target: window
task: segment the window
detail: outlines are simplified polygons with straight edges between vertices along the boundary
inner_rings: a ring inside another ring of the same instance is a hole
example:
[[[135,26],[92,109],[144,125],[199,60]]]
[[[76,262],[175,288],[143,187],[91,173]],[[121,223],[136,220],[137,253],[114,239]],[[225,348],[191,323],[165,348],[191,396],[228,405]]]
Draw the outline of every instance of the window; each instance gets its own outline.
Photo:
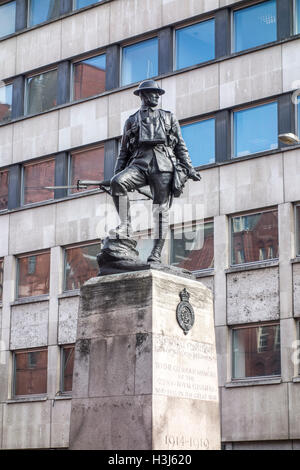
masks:
[[[181,129],[183,138],[187,146],[194,167],[215,162],[215,119],[206,119],[208,120],[199,121],[188,124],[182,125]]]
[[[55,18],[60,15],[60,0],[30,0],[29,5],[29,26],[33,26],[41,23]]]
[[[104,147],[100,146],[71,154],[69,166],[70,170],[69,172],[70,176],[70,185],[76,185],[78,179],[91,180],[100,180],[100,181],[104,179]],[[72,193],[76,193],[79,191],[76,189],[71,189],[70,192]],[[97,188],[96,186],[89,186],[88,189],[89,190]],[[79,192],[85,191],[84,189],[80,189]]]
[[[6,3],[0,6],[0,38],[4,37],[15,32],[16,10],[16,1]]]
[[[277,102],[272,102],[266,104],[233,112],[234,130],[234,157],[240,157],[260,152],[278,148],[278,125]]]
[[[97,262],[97,255],[100,251],[100,243],[91,244],[66,248],[65,251],[65,271],[64,290],[67,291],[78,289],[82,286],[84,282],[93,277],[97,276],[99,270]]]
[[[47,349],[45,348],[40,349],[17,351],[14,352],[14,381],[13,394],[14,396],[35,395],[47,393]]]
[[[18,257],[17,292],[17,297],[19,298],[43,295],[49,294],[50,259],[50,252],[45,252],[43,253],[28,255]]]
[[[101,2],[103,0],[75,0],[74,5],[74,9],[78,9],[94,4]]]
[[[27,97],[26,103],[27,105],[26,110],[26,114],[34,114],[42,112],[52,108],[56,106],[57,100],[57,70],[51,70],[35,76],[27,78],[27,85],[26,89]]]
[[[237,52],[277,40],[276,0],[270,0],[249,7],[234,11],[233,16],[234,38],[234,43],[233,48],[234,52]]]
[[[232,378],[237,379],[252,377],[280,375],[281,371],[280,352],[280,328],[279,324],[274,324],[270,325],[255,326],[236,328],[232,329],[233,365]]]
[[[278,258],[278,214],[277,210],[274,210],[252,214],[233,217],[231,220],[231,265],[238,264],[261,261],[268,259]]]
[[[11,120],[12,105],[12,101],[13,85],[6,85],[8,86],[4,86],[0,87],[0,123],[2,123],[7,122]]]
[[[8,193],[9,175],[9,171],[7,170],[0,170],[0,211],[5,210],[8,208]]]
[[[73,64],[73,99],[76,100],[86,98],[90,96],[96,95],[105,91],[106,63],[106,56],[107,55],[103,54],[98,56],[87,59]]]
[[[154,38],[125,47],[122,49],[122,86],[156,76],[158,73],[158,38]]]
[[[154,243],[154,241],[151,236],[151,233],[147,233],[149,234],[140,235],[138,239],[137,240],[137,244],[136,249],[139,253],[139,259],[143,262],[147,263],[147,259],[149,256],[153,247]]]
[[[54,191],[46,189],[44,188],[48,186],[53,186],[55,183],[55,159],[49,159],[49,160],[37,162],[24,165],[23,170],[23,204],[27,204],[36,203],[42,201],[50,200],[54,198]]]
[[[2,302],[3,294],[3,270],[4,264],[3,259],[0,259],[0,302]]]
[[[295,0],[295,10],[294,19],[295,19],[294,23],[294,28],[295,34],[299,34],[300,32],[300,0]]]
[[[67,393],[72,391],[73,372],[75,348],[74,345],[65,345],[67,346],[62,346],[61,351],[61,386],[60,388],[62,393]]]
[[[194,225],[190,227],[183,227],[179,229],[174,228],[171,232],[171,264],[188,270],[193,271],[211,268],[213,267],[214,259],[214,243],[213,222],[206,222],[208,223]]]
[[[205,21],[182,28],[176,30],[175,34],[176,48],[176,69],[180,69],[186,67],[198,64],[215,58],[215,22],[213,18],[212,20]]]

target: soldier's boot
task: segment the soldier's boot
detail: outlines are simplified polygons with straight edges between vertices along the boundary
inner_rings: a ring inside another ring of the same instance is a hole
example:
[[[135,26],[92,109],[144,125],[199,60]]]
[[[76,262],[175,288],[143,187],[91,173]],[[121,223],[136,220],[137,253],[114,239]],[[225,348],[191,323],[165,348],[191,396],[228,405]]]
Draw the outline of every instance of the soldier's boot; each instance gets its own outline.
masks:
[[[162,251],[165,241],[165,239],[159,239],[155,240],[153,248],[147,260],[148,263],[161,263],[161,255]]]
[[[120,236],[130,237],[132,234],[131,222],[130,209],[130,205],[128,196],[127,195],[125,196],[112,196],[114,204],[118,213],[121,222],[119,226],[117,226],[116,231]]]

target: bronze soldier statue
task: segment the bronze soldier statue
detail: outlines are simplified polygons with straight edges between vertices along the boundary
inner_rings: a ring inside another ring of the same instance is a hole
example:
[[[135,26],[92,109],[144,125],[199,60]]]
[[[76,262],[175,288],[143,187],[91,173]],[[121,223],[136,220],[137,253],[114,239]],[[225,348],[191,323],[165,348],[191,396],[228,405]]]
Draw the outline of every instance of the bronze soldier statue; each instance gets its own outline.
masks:
[[[161,254],[167,234],[169,209],[172,198],[180,196],[184,185],[188,178],[198,182],[202,178],[194,169],[177,120],[171,112],[156,108],[158,104],[160,96],[166,92],[153,80],[148,80],[141,83],[134,94],[140,97],[142,103],[140,109],[134,114],[128,118],[125,124],[120,151],[115,168],[115,174],[111,181],[111,194],[121,222],[117,230],[120,236],[130,237],[131,233],[130,207],[129,203],[128,192],[150,185],[152,195],[155,230],[155,238],[153,248],[147,262],[161,263]]]

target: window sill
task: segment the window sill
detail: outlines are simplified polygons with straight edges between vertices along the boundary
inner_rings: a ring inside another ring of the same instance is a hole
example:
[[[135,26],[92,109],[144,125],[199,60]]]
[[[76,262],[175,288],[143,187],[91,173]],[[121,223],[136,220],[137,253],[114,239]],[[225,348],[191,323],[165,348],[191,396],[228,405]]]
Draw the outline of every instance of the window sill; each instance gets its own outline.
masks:
[[[71,400],[72,398],[72,394],[69,394],[65,393],[67,394],[62,394],[55,396],[54,401],[54,402],[56,401],[67,400]]]
[[[275,377],[260,378],[256,378],[240,379],[234,380],[225,384],[225,388],[231,388],[251,386],[264,385],[270,385],[283,383],[281,377],[277,376]]]
[[[292,382],[295,383],[300,383],[300,376],[296,376],[292,378]]]
[[[238,265],[229,267],[231,268],[225,269],[225,273],[227,274],[251,270],[262,269],[269,267],[278,267],[279,265],[279,260],[277,259],[272,259],[274,260],[265,261],[250,263],[246,263],[243,265]]]
[[[12,306],[13,306],[25,304],[34,303],[38,302],[49,301],[50,299],[49,295],[43,295],[41,296],[37,296],[21,298],[14,301],[9,304]]]
[[[58,295],[58,299],[70,298],[71,297],[78,297],[80,294],[80,289],[75,289],[77,290],[63,292],[63,293]]]
[[[296,257],[296,258],[290,260],[291,264],[293,264],[300,263],[300,257]]]
[[[205,277],[214,276],[214,268],[208,268],[210,269],[195,271],[193,271],[193,273],[196,277],[196,279]]]
[[[6,401],[6,404],[23,403],[39,402],[43,402],[48,400],[48,396],[46,395],[38,395],[40,396],[35,395],[35,396],[26,397],[24,396],[17,398],[13,398]]]

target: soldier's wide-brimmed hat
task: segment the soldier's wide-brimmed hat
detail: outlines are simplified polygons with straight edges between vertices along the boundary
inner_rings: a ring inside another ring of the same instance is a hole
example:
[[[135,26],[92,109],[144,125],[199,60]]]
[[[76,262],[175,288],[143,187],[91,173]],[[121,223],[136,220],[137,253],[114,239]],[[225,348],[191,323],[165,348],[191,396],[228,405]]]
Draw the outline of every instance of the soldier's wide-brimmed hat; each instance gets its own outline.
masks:
[[[147,80],[142,82],[141,82],[138,89],[133,92],[134,94],[138,96],[142,91],[156,91],[161,95],[165,93],[165,90],[161,89],[158,84],[158,83],[153,80]]]

